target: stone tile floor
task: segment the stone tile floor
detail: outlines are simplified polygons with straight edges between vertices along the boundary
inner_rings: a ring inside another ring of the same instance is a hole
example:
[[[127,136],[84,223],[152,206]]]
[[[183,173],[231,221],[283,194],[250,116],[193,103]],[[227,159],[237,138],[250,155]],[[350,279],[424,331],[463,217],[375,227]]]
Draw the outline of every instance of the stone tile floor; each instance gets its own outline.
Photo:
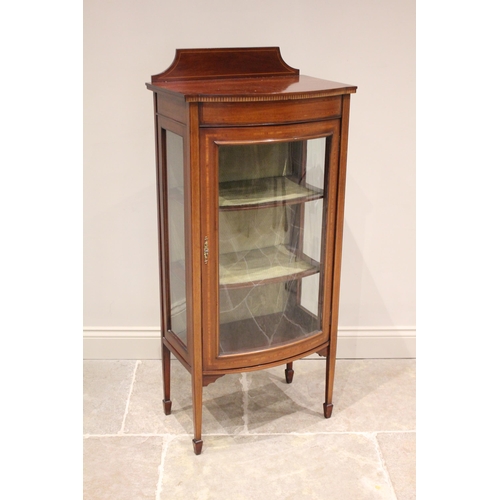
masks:
[[[164,416],[162,406],[161,362],[154,360],[84,361],[84,486],[84,500],[251,499],[411,500],[416,498],[415,458],[416,452],[415,359],[338,360],[334,392],[334,409],[331,419],[324,419],[322,407],[324,392],[325,360],[308,358],[294,363],[295,376],[292,384],[285,384],[284,366],[257,372],[224,376],[203,389],[203,450],[201,455],[195,456],[192,449],[192,410],[189,373],[175,360],[172,364],[172,415]]]

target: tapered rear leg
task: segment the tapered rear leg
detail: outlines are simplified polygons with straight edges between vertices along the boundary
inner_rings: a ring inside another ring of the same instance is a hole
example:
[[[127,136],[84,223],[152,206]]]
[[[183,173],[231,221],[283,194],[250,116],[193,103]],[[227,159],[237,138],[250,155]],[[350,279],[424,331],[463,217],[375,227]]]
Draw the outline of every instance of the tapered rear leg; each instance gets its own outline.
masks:
[[[332,414],[333,406],[332,400],[334,379],[335,365],[336,358],[331,353],[327,356],[326,363],[326,373],[325,396],[325,401],[323,405],[324,413],[324,418],[330,418]]]
[[[293,366],[293,362],[291,362],[286,364],[285,375],[286,381],[289,385],[292,382],[294,374]]]
[[[163,407],[165,415],[170,415],[172,403],[170,397],[170,390],[171,368],[171,353],[169,349],[162,343],[162,356],[163,378],[163,386],[164,392]]]

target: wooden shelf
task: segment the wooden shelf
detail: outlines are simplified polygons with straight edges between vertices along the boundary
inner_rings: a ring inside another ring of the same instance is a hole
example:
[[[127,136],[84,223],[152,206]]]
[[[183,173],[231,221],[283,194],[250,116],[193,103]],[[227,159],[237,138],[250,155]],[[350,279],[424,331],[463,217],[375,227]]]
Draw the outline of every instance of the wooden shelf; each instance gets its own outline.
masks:
[[[261,284],[301,278],[319,272],[319,265],[312,260],[308,261],[299,258],[283,245],[276,246],[231,253],[221,254],[219,258],[219,280],[220,286],[235,287],[253,286],[257,284]]]
[[[324,194],[322,190],[309,186],[306,187],[296,183],[286,177],[271,177],[225,182],[219,184],[219,206],[220,210],[232,210],[251,209],[293,203],[300,203],[322,198]]]

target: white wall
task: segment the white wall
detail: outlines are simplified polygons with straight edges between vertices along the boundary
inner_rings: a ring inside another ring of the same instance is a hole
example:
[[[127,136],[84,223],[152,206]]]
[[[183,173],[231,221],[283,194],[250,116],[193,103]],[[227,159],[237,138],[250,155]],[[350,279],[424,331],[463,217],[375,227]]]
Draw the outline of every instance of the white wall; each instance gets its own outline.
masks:
[[[347,343],[338,352],[347,356],[380,355],[414,355],[415,313],[415,6],[413,0],[286,0],[223,0],[175,2],[171,0],[84,0],[84,325],[87,340],[109,340],[139,338],[155,338],[159,327],[154,142],[152,96],[143,83],[170,65],[176,48],[279,45],[285,61],[305,74],[359,86],[352,98],[340,315],[340,330]],[[106,342],[88,348],[86,357],[127,357],[126,350],[103,354]],[[401,344],[394,351],[387,338]]]

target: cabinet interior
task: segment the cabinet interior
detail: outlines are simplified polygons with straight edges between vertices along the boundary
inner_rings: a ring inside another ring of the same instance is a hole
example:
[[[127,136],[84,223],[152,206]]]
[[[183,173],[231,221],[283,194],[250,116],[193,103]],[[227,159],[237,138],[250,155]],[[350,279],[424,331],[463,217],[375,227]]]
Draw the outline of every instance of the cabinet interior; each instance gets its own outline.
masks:
[[[321,329],[318,306],[321,266],[321,255],[303,240],[311,237],[320,243],[322,230],[325,152],[325,138],[307,141],[271,142],[258,144],[219,146],[219,349],[221,355],[250,350],[270,348],[309,336]],[[303,299],[304,287],[308,296]]]

